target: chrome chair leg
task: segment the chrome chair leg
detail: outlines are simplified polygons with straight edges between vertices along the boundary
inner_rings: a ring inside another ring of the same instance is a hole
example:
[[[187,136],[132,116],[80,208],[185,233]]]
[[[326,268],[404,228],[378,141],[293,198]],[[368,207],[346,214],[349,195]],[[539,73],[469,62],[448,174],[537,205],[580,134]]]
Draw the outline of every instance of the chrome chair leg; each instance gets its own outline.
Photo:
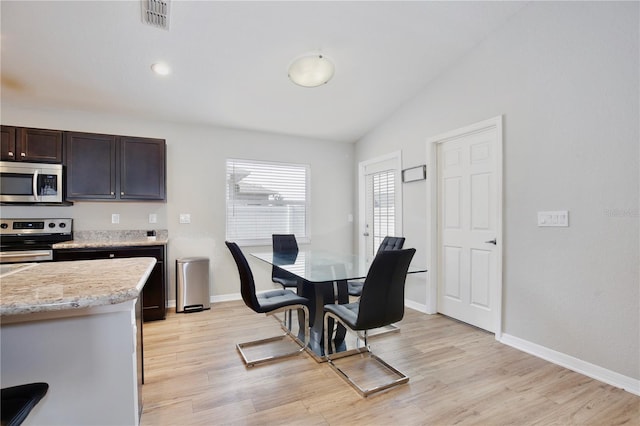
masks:
[[[277,336],[237,344],[236,347],[247,367],[252,367],[255,365],[292,356],[297,355],[305,351],[310,339],[309,322],[309,312],[307,307],[303,305],[289,305],[265,314],[268,316],[278,313],[283,313],[285,317],[284,323],[278,320],[284,330],[284,334]],[[249,359],[244,349],[251,347],[273,342],[281,340],[286,338],[290,338],[301,347],[297,350],[284,352],[253,359]],[[304,311],[304,341],[301,342],[299,338],[292,333],[291,328],[286,327],[286,320],[287,312],[295,309]]]
[[[392,366],[372,352],[368,343],[368,334],[365,329],[362,336],[364,346],[342,353],[332,353],[331,348],[332,339],[330,339],[329,330],[329,318],[331,317],[336,323],[341,322],[345,327],[350,328],[339,317],[329,312],[325,312],[324,319],[324,344],[325,356],[330,367],[335,371],[346,381],[363,396],[366,397],[374,393],[379,392],[398,385],[409,382],[409,377]],[[335,361],[340,358],[345,358],[359,354],[364,354],[381,365],[393,375],[396,379],[379,385],[367,388],[360,385],[341,368],[337,365]],[[359,338],[360,336],[356,330],[351,330],[357,333]]]

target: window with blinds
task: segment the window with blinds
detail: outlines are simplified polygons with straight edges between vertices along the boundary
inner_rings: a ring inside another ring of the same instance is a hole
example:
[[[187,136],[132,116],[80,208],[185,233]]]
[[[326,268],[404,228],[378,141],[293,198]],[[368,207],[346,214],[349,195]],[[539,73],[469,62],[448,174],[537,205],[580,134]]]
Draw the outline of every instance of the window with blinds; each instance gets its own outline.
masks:
[[[309,189],[309,181],[310,169],[308,165],[266,162],[250,160],[228,159],[226,165],[227,190],[226,195],[226,236],[227,240],[248,244],[270,244],[273,233],[295,234],[299,240],[308,237],[308,214],[310,210]]]
[[[373,209],[373,256],[377,252],[378,248],[385,236],[391,236],[395,235],[395,174],[394,170],[388,170],[386,171],[378,172],[371,175],[371,178],[367,180],[371,186],[369,190],[372,192]]]

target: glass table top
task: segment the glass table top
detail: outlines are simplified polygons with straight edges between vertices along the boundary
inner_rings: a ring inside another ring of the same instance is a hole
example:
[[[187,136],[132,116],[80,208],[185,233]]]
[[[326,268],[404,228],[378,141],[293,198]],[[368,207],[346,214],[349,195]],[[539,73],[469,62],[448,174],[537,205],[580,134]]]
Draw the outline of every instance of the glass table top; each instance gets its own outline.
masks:
[[[253,257],[279,267],[309,282],[320,282],[365,279],[370,265],[362,257],[351,254],[343,254],[321,250],[301,250],[297,253],[286,254],[269,251],[250,253]],[[410,266],[408,273],[425,272],[426,268]]]

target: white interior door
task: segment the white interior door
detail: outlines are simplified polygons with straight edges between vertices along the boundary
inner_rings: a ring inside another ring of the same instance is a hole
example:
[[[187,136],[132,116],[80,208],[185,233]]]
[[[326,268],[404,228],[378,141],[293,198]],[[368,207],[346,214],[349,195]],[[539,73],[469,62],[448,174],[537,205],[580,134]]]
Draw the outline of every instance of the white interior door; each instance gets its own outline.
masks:
[[[387,156],[361,163],[360,168],[360,216],[361,226],[360,253],[364,255],[367,262],[371,262],[381,242],[385,236],[401,236],[402,224],[400,176],[401,172],[400,163],[400,152]]]
[[[501,263],[499,259],[499,208],[501,197],[498,193],[500,172],[499,131],[496,126],[462,133],[437,145],[438,203],[438,311],[444,314],[489,331],[495,332],[496,316],[499,312],[500,294],[499,282]]]

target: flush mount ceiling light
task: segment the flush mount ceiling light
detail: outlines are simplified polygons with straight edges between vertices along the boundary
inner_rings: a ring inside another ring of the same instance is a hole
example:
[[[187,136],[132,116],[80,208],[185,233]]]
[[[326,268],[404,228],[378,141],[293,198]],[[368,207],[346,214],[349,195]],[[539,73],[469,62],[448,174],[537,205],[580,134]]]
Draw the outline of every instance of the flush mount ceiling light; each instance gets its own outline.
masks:
[[[164,76],[168,75],[172,72],[171,71],[170,67],[165,63],[160,63],[162,62],[158,63],[151,64],[151,68],[153,72],[159,75]]]
[[[288,74],[290,79],[296,84],[305,87],[317,87],[327,83],[334,76],[334,67],[333,63],[321,54],[311,54],[297,58],[289,67]]]

